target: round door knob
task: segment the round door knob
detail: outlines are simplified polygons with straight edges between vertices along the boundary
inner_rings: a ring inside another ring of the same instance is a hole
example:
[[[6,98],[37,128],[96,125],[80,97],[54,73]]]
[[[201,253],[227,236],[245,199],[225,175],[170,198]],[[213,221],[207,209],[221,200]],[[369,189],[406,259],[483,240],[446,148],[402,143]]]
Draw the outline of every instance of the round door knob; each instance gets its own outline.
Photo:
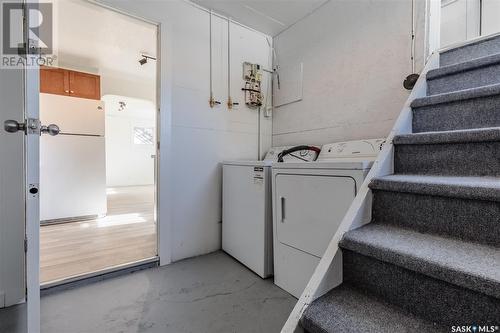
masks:
[[[42,126],[40,130],[41,130],[41,133],[48,134],[52,136],[55,136],[59,134],[60,133],[60,129],[57,125],[53,124],[51,124],[47,126]]]
[[[6,120],[4,123],[4,128],[6,132],[10,133],[14,133],[18,131],[24,131],[26,125],[15,120]]]

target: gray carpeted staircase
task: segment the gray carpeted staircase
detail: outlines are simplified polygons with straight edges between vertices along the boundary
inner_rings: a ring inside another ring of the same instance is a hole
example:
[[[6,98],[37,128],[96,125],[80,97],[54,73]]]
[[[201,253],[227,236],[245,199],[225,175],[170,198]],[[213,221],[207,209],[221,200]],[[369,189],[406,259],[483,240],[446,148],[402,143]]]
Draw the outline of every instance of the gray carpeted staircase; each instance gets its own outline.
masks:
[[[490,326],[488,332],[500,332],[500,217],[500,36],[440,53],[440,68],[427,72],[428,96],[414,100],[411,105],[413,114],[413,134],[395,136],[394,141],[394,175],[375,179],[369,184],[373,192],[372,222],[345,234],[340,244],[343,253],[344,283],[313,302],[306,310],[301,320],[302,327],[308,333],[342,332],[452,332],[452,326]]]

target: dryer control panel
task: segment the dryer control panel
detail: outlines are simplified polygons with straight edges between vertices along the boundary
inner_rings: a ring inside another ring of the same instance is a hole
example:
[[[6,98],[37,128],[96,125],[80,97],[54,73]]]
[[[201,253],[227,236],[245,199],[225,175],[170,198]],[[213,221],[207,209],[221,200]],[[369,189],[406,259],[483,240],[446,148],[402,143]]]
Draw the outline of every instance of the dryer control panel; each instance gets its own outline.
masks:
[[[317,161],[322,161],[334,159],[348,158],[350,159],[354,158],[375,159],[378,154],[381,150],[386,139],[372,139],[331,143],[323,145]]]
[[[310,162],[315,160],[317,155],[316,151],[308,150],[302,150],[283,156],[283,162]],[[282,146],[278,147],[273,147],[269,150],[264,159],[266,161],[278,162],[278,155],[283,151],[293,147],[294,146]]]

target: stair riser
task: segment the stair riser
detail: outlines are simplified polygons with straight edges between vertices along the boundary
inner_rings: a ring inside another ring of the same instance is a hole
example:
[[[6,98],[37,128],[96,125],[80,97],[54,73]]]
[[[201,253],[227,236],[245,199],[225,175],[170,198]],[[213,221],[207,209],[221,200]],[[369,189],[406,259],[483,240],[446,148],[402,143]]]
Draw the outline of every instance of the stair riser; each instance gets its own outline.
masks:
[[[497,37],[475,44],[468,45],[463,47],[451,50],[440,54],[440,66],[446,66],[463,62],[500,53],[500,37]]]
[[[428,144],[395,145],[394,169],[396,174],[414,174],[437,175],[462,176],[500,176],[500,142],[496,141],[492,142],[464,143]]]
[[[456,325],[469,325],[474,322],[483,325],[497,325],[500,321],[500,300],[492,297],[463,288],[384,262],[343,249],[344,280],[367,292],[383,298],[388,302],[400,307],[416,315],[431,321],[437,321],[441,324],[449,326]]]
[[[432,95],[452,92],[460,90],[475,88],[488,85],[500,83],[500,64],[497,64],[480,68],[459,73],[445,76],[434,79],[427,79],[428,89],[428,95]]]
[[[373,222],[382,221],[387,224],[415,230],[422,233],[429,233],[447,236],[494,246],[500,246],[500,203],[491,201],[469,200],[463,199],[387,191],[374,190],[373,207]]]
[[[495,127],[500,126],[500,95],[486,97],[455,102],[419,107],[413,109],[413,119],[412,124],[414,133],[434,131],[441,131]]]

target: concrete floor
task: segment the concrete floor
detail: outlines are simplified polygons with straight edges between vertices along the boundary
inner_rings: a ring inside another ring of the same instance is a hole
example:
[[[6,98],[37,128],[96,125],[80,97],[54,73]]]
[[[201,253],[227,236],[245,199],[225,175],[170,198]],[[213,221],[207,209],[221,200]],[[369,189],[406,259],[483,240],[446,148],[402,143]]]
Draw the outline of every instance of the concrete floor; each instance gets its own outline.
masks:
[[[175,263],[166,267],[150,269],[52,294],[42,297],[42,333],[78,333],[149,332],[153,333],[214,332],[220,333],[229,332],[279,332],[297,300],[273,284],[271,279],[263,280],[222,251],[211,254]]]

